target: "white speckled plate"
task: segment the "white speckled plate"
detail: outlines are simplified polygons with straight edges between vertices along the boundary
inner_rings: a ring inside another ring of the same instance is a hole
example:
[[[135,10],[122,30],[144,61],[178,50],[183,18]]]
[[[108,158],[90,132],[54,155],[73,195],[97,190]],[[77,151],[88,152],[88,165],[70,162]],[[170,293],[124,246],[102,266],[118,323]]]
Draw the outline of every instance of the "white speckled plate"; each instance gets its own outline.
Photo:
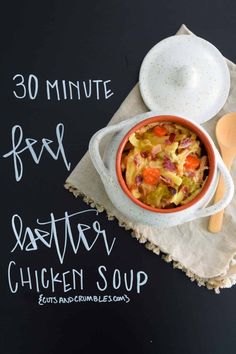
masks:
[[[194,35],[179,35],[167,38],[158,43],[151,49],[145,57],[141,66],[139,78],[140,88],[141,94],[146,105],[152,110],[166,110],[174,114],[182,115],[200,124],[210,119],[218,113],[223,106],[228,96],[230,87],[230,77],[228,68],[225,59],[216,47],[207,41]]]

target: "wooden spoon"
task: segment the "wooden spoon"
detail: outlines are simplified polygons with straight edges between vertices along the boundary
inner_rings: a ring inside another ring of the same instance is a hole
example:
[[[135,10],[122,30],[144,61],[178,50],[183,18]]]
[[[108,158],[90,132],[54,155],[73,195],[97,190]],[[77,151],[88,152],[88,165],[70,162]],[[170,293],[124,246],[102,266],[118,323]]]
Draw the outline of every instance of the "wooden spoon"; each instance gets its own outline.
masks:
[[[217,123],[216,128],[216,136],[218,143],[220,147],[222,157],[225,164],[230,171],[235,155],[236,157],[236,112],[232,112],[223,116]],[[215,233],[219,232],[221,230],[223,218],[224,210],[223,210],[211,216],[208,227],[208,231]],[[214,199],[214,204],[218,201],[223,197],[224,193],[224,181],[221,175]]]

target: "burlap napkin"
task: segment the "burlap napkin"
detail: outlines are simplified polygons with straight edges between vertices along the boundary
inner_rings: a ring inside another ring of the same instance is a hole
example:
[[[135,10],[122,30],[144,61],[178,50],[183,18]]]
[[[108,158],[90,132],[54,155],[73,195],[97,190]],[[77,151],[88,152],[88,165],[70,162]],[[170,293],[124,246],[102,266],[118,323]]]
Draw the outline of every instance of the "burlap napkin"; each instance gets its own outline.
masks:
[[[133,230],[132,235],[134,236],[150,250],[157,254],[162,253],[162,257],[168,262],[172,261],[174,268],[182,269],[191,280],[196,280],[199,286],[204,285],[209,289],[213,289],[218,293],[220,288],[230,287],[236,283],[236,195],[229,207],[225,211],[223,228],[221,232],[217,234],[212,234],[207,231],[208,218],[199,219],[179,226],[166,229],[158,233],[158,228],[139,224],[133,224],[116,210],[107,196],[99,176],[94,168],[87,152],[66,180],[65,187],[76,196],[83,196],[85,202],[101,211],[106,210],[109,219],[117,218],[120,225],[128,229]],[[108,124],[113,124],[129,118],[141,113],[148,111],[140,95],[138,83],[129,94],[111,120]],[[228,65],[231,77],[231,89],[229,97],[225,105],[219,114],[204,125],[206,129],[215,140],[214,132],[217,120],[221,116],[227,112],[236,111],[236,65],[227,60]],[[183,24],[176,34],[188,34],[192,33]],[[232,171],[232,175],[235,181],[236,175],[236,164],[233,165]]]

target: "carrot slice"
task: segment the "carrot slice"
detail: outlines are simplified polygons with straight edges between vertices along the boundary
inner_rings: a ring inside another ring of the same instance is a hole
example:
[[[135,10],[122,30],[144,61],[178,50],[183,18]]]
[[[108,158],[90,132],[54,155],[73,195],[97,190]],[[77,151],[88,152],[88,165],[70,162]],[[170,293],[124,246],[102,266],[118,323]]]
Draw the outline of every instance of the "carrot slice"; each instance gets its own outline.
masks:
[[[194,155],[188,155],[185,161],[184,167],[186,168],[184,169],[197,169],[199,167],[200,163],[200,161],[198,157]]]
[[[151,185],[156,185],[158,183],[160,176],[160,170],[156,168],[154,168],[148,167],[144,169],[142,173],[144,183]]]
[[[155,135],[161,137],[161,136],[165,136],[167,133],[168,132],[166,128],[161,126],[156,126],[155,128],[154,126],[153,132]]]

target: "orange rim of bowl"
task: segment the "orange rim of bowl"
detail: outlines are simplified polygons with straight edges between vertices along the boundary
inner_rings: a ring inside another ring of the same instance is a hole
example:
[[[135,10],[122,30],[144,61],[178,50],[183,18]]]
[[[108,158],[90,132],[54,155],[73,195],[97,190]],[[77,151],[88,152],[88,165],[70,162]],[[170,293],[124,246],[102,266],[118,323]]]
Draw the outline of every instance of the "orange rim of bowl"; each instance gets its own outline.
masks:
[[[205,195],[209,188],[213,180],[215,171],[216,163],[214,151],[212,146],[207,136],[196,126],[192,122],[180,117],[169,115],[162,115],[158,116],[154,116],[146,119],[137,124],[132,128],[128,131],[122,140],[117,151],[116,160],[116,172],[119,183],[122,189],[127,196],[137,205],[142,208],[153,212],[164,213],[171,213],[175,212],[182,211],[190,207],[199,201]],[[207,179],[202,189],[196,197],[188,203],[179,207],[166,209],[155,208],[148,205],[140,201],[133,196],[127,186],[122,174],[121,165],[121,161],[123,150],[128,140],[130,135],[146,125],[153,123],[160,123],[163,122],[177,123],[191,130],[195,133],[200,140],[204,146],[206,150],[208,158],[209,171]]]

